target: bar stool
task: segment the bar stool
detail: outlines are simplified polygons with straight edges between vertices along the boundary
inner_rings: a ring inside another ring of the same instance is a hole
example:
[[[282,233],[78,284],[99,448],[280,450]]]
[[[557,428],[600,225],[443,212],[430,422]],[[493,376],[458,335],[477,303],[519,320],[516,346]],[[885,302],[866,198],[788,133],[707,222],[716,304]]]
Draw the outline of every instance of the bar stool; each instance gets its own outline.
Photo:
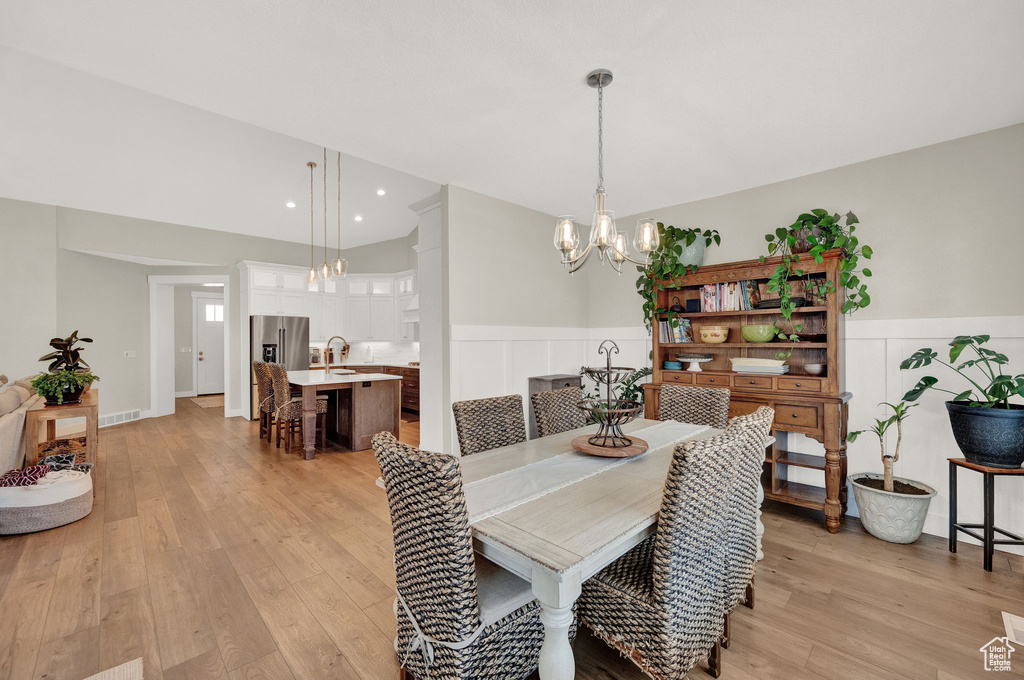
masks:
[[[971,463],[962,458],[949,458],[949,494],[950,498],[949,517],[949,552],[957,553],[958,532],[962,532],[982,542],[984,549],[984,570],[991,572],[993,555],[995,545],[1024,545],[1024,537],[994,526],[994,480],[996,476],[1007,475],[1015,475],[1024,478],[1024,468],[1000,468]],[[984,516],[982,524],[957,523],[957,481],[959,467],[983,473]],[[1008,537],[1007,539],[995,539],[995,532]],[[982,529],[983,534],[979,535],[972,529]]]

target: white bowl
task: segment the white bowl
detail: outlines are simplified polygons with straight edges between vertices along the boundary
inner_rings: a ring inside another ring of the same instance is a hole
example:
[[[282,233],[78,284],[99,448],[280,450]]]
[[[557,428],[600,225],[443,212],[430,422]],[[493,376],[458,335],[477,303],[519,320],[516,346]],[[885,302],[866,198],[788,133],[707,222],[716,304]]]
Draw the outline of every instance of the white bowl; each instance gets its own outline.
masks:
[[[822,375],[825,371],[825,364],[804,364],[803,368],[806,373],[810,375],[817,376]]]

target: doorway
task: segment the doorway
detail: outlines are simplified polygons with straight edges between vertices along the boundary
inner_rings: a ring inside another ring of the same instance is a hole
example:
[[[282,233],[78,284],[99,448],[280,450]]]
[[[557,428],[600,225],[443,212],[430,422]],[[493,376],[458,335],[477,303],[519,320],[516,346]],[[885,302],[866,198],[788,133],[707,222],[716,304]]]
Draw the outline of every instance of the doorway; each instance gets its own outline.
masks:
[[[223,293],[192,292],[193,344],[193,382],[197,396],[216,394],[223,394],[225,387],[225,366],[224,345],[225,323]]]

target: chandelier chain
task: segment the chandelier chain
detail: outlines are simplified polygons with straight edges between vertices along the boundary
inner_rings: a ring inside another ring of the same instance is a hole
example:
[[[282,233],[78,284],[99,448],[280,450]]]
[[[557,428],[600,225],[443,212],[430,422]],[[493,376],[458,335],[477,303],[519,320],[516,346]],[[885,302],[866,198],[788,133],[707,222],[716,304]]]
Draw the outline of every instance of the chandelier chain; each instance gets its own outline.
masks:
[[[601,193],[605,192],[603,182],[604,178],[603,173],[603,89],[599,81],[598,90],[598,157],[599,175],[597,191]]]

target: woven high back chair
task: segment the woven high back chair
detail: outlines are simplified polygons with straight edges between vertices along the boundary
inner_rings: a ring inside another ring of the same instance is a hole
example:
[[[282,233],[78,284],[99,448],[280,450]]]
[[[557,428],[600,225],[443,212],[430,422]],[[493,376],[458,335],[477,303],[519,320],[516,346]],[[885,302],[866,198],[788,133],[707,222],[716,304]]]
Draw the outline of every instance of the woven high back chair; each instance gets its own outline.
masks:
[[[253,361],[252,365],[257,387],[257,392],[259,419],[259,433],[261,440],[265,435],[269,441],[271,436],[274,406],[272,383],[267,362]]]
[[[458,456],[423,451],[397,441],[391,433],[383,432],[373,436],[372,443],[385,485],[394,537],[396,582],[397,648],[403,675],[407,669],[418,679],[447,680],[500,680],[525,678],[536,669],[543,632],[538,605],[527,582],[482,560],[479,565],[474,554]],[[492,606],[494,592],[501,594],[502,602]]]
[[[522,397],[517,394],[507,396],[456,402],[452,407],[456,425],[461,454],[468,455],[526,441],[526,432]]]
[[[726,507],[738,470],[739,453],[748,439],[738,432],[724,433],[715,437],[680,444],[675,451],[666,481],[657,532],[583,585],[579,617],[601,638],[619,649],[651,677],[667,680],[682,680],[697,663],[708,656],[713,673],[720,672],[720,643],[727,609],[726,584],[729,577],[729,551],[727,547]]]
[[[710,388],[663,384],[660,391],[658,420],[671,420],[723,429],[727,426],[730,395],[729,389],[719,388]]]
[[[550,391],[534,393],[531,397],[536,423],[538,436],[543,437],[586,426],[586,416],[576,405],[584,398],[582,390],[577,387],[567,387]]]
[[[303,406],[301,397],[293,398],[290,391],[290,385],[284,365],[275,363],[266,364],[271,382],[274,405],[273,415],[276,426],[276,445],[279,449],[282,439],[284,439],[286,451],[290,452],[291,444],[294,434],[303,432],[304,425],[302,415]],[[324,427],[328,403],[326,399],[318,396],[316,401],[317,429],[320,435],[320,446],[326,446]]]

